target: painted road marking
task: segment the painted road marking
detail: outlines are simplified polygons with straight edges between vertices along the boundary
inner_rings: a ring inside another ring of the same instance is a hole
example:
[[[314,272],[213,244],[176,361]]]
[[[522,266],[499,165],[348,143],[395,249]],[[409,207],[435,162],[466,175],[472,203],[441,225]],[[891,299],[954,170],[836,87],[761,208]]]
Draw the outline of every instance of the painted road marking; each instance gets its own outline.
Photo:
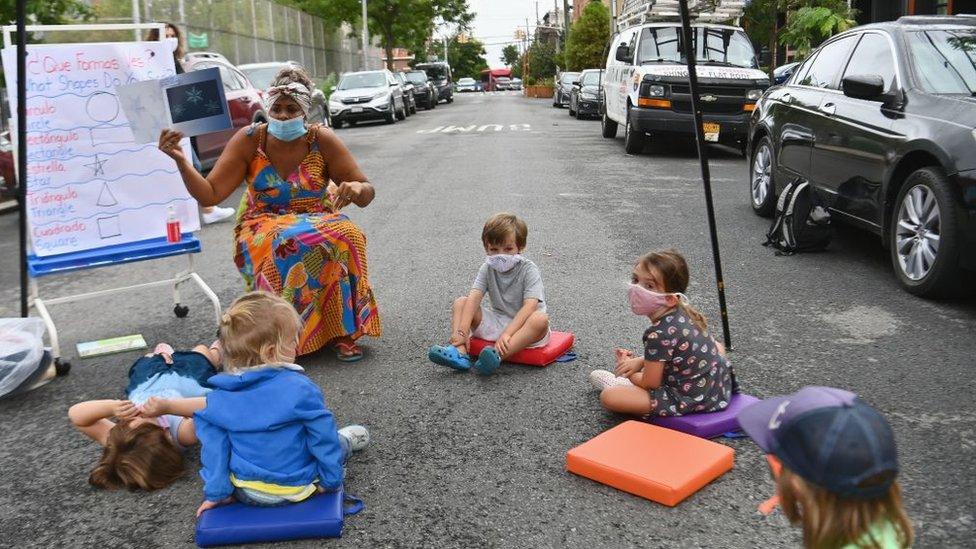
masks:
[[[415,133],[422,134],[428,134],[443,133],[447,134],[460,133],[470,133],[501,132],[505,131],[512,132],[532,132],[531,124],[520,123],[522,124],[511,124],[507,125],[499,124],[491,124],[479,125],[475,124],[464,126],[454,126],[456,125],[440,126],[429,129],[419,130]]]

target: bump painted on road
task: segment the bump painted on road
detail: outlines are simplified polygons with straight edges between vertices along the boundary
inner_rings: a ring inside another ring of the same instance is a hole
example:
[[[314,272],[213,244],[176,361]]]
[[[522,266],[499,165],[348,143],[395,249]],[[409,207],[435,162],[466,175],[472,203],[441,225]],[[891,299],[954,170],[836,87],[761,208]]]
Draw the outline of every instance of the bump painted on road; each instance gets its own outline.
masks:
[[[880,338],[894,336],[899,332],[900,324],[896,317],[881,307],[869,306],[856,306],[843,311],[818,315],[823,321],[840,331],[846,333],[848,337],[837,340],[838,342],[854,344],[869,344]]]

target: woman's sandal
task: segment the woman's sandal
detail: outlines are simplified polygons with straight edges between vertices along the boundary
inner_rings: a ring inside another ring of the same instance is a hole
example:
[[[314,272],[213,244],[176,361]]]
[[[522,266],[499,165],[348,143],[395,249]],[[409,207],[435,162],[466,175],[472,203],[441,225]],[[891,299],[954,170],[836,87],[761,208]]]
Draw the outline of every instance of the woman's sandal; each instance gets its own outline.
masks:
[[[450,345],[435,345],[429,348],[428,355],[429,360],[437,364],[459,370],[465,371],[470,369],[472,365],[470,359],[466,356],[461,354],[457,347]]]
[[[336,353],[336,357],[339,361],[348,363],[360,361],[363,357],[363,351],[359,346],[351,342],[341,342],[341,341],[333,344]]]

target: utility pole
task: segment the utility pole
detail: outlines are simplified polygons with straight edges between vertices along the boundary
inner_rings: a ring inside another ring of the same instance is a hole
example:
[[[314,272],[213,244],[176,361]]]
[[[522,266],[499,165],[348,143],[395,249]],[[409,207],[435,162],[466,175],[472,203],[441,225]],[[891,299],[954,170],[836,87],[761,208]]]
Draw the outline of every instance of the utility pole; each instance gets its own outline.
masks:
[[[362,44],[363,66],[363,70],[368,70],[368,47],[369,41],[367,15],[367,0],[361,0],[362,14]]]
[[[564,26],[563,43],[563,51],[567,45],[570,32],[570,28],[569,5],[568,0],[563,0],[563,22]]]
[[[445,35],[444,40],[444,62],[448,64],[448,50],[449,36]]]

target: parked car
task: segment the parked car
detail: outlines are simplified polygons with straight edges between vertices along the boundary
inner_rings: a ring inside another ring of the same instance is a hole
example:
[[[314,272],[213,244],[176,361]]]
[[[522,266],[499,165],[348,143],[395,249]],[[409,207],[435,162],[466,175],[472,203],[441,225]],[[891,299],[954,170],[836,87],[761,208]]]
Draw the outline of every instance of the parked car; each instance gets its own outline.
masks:
[[[237,66],[257,89],[263,92],[270,88],[275,76],[284,68],[297,68],[309,73],[301,64],[293,61],[285,61],[283,62],[273,62],[246,64]],[[307,119],[310,123],[330,125],[329,114],[324,93],[314,83],[311,92],[312,104]]]
[[[222,54],[215,52],[189,52],[184,55],[183,60],[184,63],[194,60],[213,59],[231,64],[229,60]]]
[[[438,91],[438,100],[453,103],[453,77],[451,68],[449,64],[445,62],[432,62],[417,64],[415,68],[426,72],[429,79],[433,81]]]
[[[569,114],[578,118],[589,117],[599,117],[602,110],[602,69],[588,69],[581,72],[578,80],[574,80],[569,105]]]
[[[231,64],[215,56],[188,56],[183,62],[186,72],[211,68],[217,68],[220,72],[232,124],[231,129],[200,135],[195,138],[199,159],[204,169],[212,167],[228,142],[238,129],[245,127],[255,122],[267,122],[267,116],[263,109],[262,92],[255,87],[244,74]]]
[[[771,215],[779,191],[794,177],[806,178],[824,198],[835,217],[879,235],[888,252],[898,281],[909,292],[924,296],[949,296],[962,286],[966,271],[976,270],[976,156],[974,149],[976,118],[976,79],[972,63],[976,26],[974,17],[904,17],[894,22],[865,25],[834,36],[803,62],[786,84],[772,88],[758,102],[750,124],[750,201],[756,214]]]
[[[414,94],[417,105],[428,110],[435,108],[437,104],[437,99],[438,91],[435,85],[429,79],[425,71],[419,70],[410,70],[403,73],[408,81],[414,84]]]
[[[458,80],[457,85],[457,90],[459,93],[468,92],[474,92],[478,91],[478,85],[476,81],[472,78],[465,77]]]
[[[511,89],[511,79],[508,77],[501,76],[496,78],[495,83],[495,89],[500,91],[509,90]]]
[[[523,88],[523,83],[522,79],[518,78],[513,78],[511,81],[510,85],[510,89],[515,90],[522,90]]]
[[[346,121],[351,125],[360,121],[373,120],[384,120],[389,124],[405,119],[407,109],[403,92],[390,70],[379,70],[344,73],[329,99],[329,106],[334,128],[341,128]]]
[[[774,69],[773,74],[773,83],[777,85],[781,84],[787,80],[793,73],[796,68],[801,63],[797,62],[785,64]]]
[[[415,88],[414,84],[407,80],[403,74],[398,72],[393,74],[403,93],[405,99],[407,116],[408,115],[417,113],[417,105],[415,95]]]
[[[553,100],[553,107],[557,107],[568,106],[572,89],[573,83],[579,79],[580,72],[563,72],[555,77],[555,86]]]
[[[627,154],[640,154],[649,138],[694,140],[696,135],[686,63],[683,53],[681,24],[669,21],[638,24],[621,30],[613,36],[604,72],[604,110],[602,134],[605,138],[615,138],[619,124],[624,126],[624,149]],[[753,44],[740,27],[700,22],[691,28],[695,47],[704,135],[706,141],[728,144],[745,152],[749,131],[749,120],[756,101],[770,85],[769,75],[759,69]]]

